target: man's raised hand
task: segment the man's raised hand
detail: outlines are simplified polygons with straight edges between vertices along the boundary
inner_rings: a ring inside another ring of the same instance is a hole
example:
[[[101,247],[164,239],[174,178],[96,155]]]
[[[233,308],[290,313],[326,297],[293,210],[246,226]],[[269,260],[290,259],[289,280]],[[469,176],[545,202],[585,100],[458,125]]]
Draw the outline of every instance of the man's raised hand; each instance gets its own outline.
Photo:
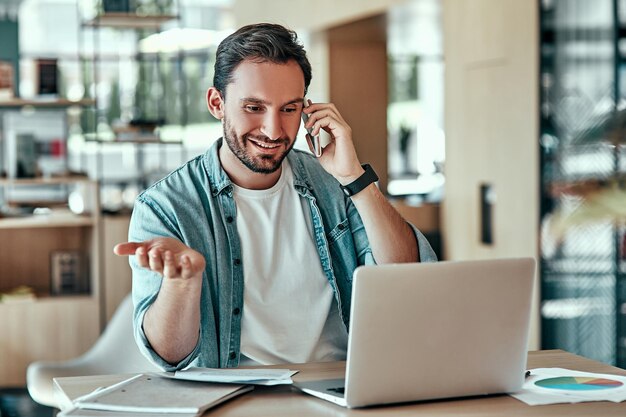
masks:
[[[126,256],[135,255],[138,264],[142,267],[158,273],[169,279],[184,279],[201,278],[205,267],[205,259],[200,253],[190,248],[178,240],[173,238],[162,237],[140,242],[127,242],[118,244],[114,248],[114,253],[121,256]]]

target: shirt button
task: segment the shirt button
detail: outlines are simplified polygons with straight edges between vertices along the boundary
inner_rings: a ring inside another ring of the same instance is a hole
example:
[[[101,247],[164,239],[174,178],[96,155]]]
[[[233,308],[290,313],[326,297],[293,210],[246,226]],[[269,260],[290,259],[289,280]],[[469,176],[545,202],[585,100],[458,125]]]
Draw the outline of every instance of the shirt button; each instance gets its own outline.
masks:
[[[338,227],[339,230],[343,230],[345,229],[345,225],[343,224],[339,224]]]
[[[228,223],[232,223],[233,221],[234,220],[232,216],[228,216],[226,219],[226,220]]]
[[[230,352],[229,357],[232,361],[233,360],[236,358],[236,353],[234,352]]]
[[[234,265],[239,265],[241,264],[241,260],[239,258],[235,258],[237,259],[234,259]]]
[[[240,307],[239,309],[238,307],[234,309],[233,312],[234,315],[239,315],[241,310],[240,311]]]

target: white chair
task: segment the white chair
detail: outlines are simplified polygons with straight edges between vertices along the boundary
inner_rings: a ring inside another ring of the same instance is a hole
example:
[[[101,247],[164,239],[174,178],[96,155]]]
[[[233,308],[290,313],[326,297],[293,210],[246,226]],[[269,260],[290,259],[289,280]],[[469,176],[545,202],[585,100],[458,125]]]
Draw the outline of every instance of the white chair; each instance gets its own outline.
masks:
[[[162,371],[158,367],[150,362],[140,353],[133,336],[132,316],[133,310],[132,300],[129,293],[121,303],[102,334],[89,351],[77,358],[65,361],[41,361],[30,364],[27,370],[27,385],[29,393],[34,400],[38,403],[56,408],[60,408],[54,394],[53,378],[60,377],[113,374],[120,373],[136,373]]]

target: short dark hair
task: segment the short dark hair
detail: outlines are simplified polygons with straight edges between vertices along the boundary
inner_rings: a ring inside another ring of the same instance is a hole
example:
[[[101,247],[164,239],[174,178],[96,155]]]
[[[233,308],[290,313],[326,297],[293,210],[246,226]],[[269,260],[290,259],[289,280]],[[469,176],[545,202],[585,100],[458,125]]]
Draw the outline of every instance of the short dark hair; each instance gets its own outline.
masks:
[[[227,85],[232,81],[232,74],[236,67],[244,60],[251,60],[255,62],[268,62],[284,64],[291,60],[295,60],[303,71],[305,84],[305,95],[312,77],[311,66],[304,49],[295,32],[277,24],[260,23],[244,26],[224,39],[217,48],[214,72],[213,86],[224,96]]]

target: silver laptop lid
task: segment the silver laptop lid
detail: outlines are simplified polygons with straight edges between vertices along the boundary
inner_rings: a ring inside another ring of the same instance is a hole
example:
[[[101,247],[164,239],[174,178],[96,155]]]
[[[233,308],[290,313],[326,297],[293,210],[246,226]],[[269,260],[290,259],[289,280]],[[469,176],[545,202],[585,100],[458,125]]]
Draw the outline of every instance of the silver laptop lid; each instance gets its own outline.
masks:
[[[349,407],[475,395],[511,392],[519,389],[523,383],[526,364],[531,301],[536,266],[533,258],[385,265],[359,267],[354,274],[346,379],[346,402]]]

